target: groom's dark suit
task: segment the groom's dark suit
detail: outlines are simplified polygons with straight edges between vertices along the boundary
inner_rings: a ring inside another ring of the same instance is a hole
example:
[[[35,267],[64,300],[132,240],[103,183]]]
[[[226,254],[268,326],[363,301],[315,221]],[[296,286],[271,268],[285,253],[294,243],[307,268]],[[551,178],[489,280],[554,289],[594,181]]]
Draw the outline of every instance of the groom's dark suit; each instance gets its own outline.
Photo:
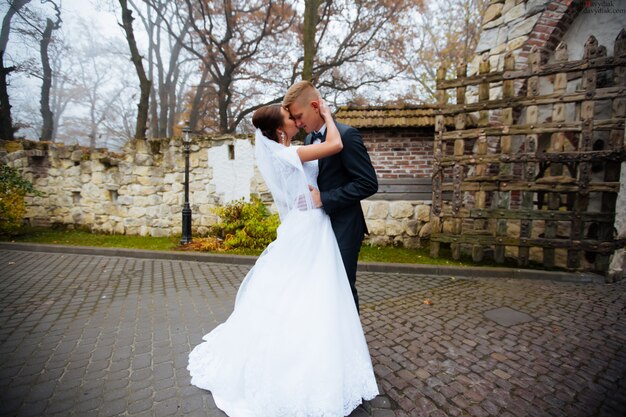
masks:
[[[355,128],[340,123],[336,123],[343,142],[343,150],[337,154],[319,160],[318,184],[323,208],[330,218],[342,257],[357,309],[359,305],[356,283],[356,274],[358,255],[364,236],[368,232],[361,206],[360,201],[372,195],[377,192],[378,186],[376,174],[360,134]],[[305,145],[311,144],[313,135],[309,134],[305,139]]]

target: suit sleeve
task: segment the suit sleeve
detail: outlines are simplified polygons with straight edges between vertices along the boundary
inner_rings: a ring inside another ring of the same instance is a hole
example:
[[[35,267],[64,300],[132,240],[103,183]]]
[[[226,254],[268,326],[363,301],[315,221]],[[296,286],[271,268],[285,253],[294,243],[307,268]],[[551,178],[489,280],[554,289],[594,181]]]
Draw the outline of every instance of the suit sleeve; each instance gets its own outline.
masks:
[[[356,129],[351,128],[342,136],[343,148],[339,156],[350,179],[350,181],[341,187],[326,191],[320,193],[323,207],[325,211],[329,214],[354,204],[376,193],[378,189],[378,184],[376,174],[360,134]]]

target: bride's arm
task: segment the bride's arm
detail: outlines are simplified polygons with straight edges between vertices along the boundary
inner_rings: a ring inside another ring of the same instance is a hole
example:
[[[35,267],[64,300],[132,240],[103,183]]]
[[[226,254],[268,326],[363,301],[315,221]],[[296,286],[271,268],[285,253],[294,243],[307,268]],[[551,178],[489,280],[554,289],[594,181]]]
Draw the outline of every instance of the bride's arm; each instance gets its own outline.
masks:
[[[320,159],[340,152],[343,148],[343,144],[338,130],[333,119],[329,108],[323,99],[319,98],[320,108],[320,114],[324,120],[326,125],[326,140],[322,143],[299,147],[297,151],[299,158],[303,162]]]

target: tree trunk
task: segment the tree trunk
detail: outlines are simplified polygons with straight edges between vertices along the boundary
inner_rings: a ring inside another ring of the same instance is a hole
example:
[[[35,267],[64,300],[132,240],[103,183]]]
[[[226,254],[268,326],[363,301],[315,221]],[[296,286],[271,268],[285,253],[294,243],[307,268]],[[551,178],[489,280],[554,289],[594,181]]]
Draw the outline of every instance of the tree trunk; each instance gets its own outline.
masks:
[[[155,134],[156,137],[163,138],[167,137],[166,127],[167,121],[167,100],[168,100],[164,66],[160,50],[161,50],[161,33],[160,29],[157,29],[156,34],[156,41],[154,41],[153,47],[156,53],[155,57],[157,72],[157,80],[153,79],[153,85],[158,83],[158,122],[157,124],[158,128]]]
[[[151,9],[150,5],[146,2],[146,12],[147,18],[143,19],[145,28],[148,32],[149,45],[148,54],[148,62],[149,76],[150,80],[154,80],[154,60],[153,56],[155,53],[155,48],[153,42],[154,31],[155,25],[150,22],[152,22]],[[151,86],[150,107],[149,113],[150,115],[149,121],[150,129],[149,127],[150,136],[154,138],[158,136],[158,105],[155,85],[153,82]]]
[[[304,57],[302,76],[303,80],[312,80],[313,76],[312,72],[314,59],[316,52],[316,46],[315,39],[316,29],[319,17],[318,14],[318,10],[323,0],[305,0],[305,8],[303,26],[303,35]]]
[[[229,127],[228,112],[228,108],[226,102],[226,97],[224,92],[220,89],[218,93],[218,103],[219,109],[218,107],[219,123],[219,133],[228,133]]]
[[[199,119],[199,109],[202,102],[204,92],[209,75],[209,72],[207,66],[204,66],[200,82],[196,90],[189,115],[189,125],[192,131],[197,131],[199,126],[197,126]]]
[[[52,141],[53,135],[53,114],[50,108],[50,95],[52,76],[52,72],[48,52],[48,48],[51,40],[52,32],[54,28],[54,24],[51,19],[47,19],[45,28],[40,43],[40,51],[43,73],[40,103],[43,122],[40,140],[43,141]]]
[[[188,32],[191,25],[190,20],[187,20],[182,28],[181,33],[177,38],[171,52],[168,72],[166,76],[166,81],[168,96],[167,108],[168,107],[166,123],[167,124],[166,129],[167,137],[170,137],[174,134],[173,129],[179,115],[176,111],[178,105],[179,97],[183,97],[177,94],[177,86],[180,72],[179,61],[180,54],[183,49],[183,39]]]
[[[14,140],[14,131],[12,123],[11,108],[7,86],[7,77],[10,73],[15,70],[15,67],[10,67],[6,68],[3,61],[4,51],[0,51],[0,140]]]
[[[135,67],[140,83],[140,96],[135,134],[135,139],[145,139],[148,119],[149,103],[151,85],[151,81],[147,78],[145,70],[143,66],[142,59],[137,46],[133,31],[132,22],[134,19],[131,12],[128,7],[127,0],[119,0],[122,10],[122,26],[125,32],[131,54],[131,60]]]
[[[157,95],[156,91],[154,87],[154,83],[152,83],[151,88],[150,102],[150,106],[149,115],[150,113],[149,122],[150,127],[149,129],[151,137],[156,138],[158,135],[158,110]],[[150,79],[153,79],[152,74]]]
[[[179,86],[179,90],[176,89],[179,84],[179,78],[180,74],[178,68],[173,75],[168,89],[170,98],[168,102],[168,108],[167,133],[167,137],[172,137],[174,134],[174,127],[179,115],[178,109],[179,109],[179,102],[184,100],[177,100],[178,97],[183,97],[184,92],[182,87],[186,84],[186,78],[184,78],[183,83]]]
[[[12,122],[11,107],[7,89],[8,85],[7,77],[11,72],[15,70],[15,67],[5,67],[4,62],[4,55],[8,42],[10,30],[10,25],[12,17],[25,5],[32,0],[14,0],[12,5],[8,9],[4,17],[0,34],[0,139],[9,140],[14,140],[14,130]]]
[[[160,102],[159,115],[159,124],[158,137],[163,138],[167,137],[167,127],[169,104],[169,85],[166,83],[160,83],[159,88],[159,98]]]

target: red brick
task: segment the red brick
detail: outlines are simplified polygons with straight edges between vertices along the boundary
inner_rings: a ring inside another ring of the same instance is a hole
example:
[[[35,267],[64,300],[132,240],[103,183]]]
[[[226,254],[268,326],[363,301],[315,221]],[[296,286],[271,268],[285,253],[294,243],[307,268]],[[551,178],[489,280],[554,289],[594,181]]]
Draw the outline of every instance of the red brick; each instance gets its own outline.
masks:
[[[561,20],[562,19],[564,14],[563,13],[546,11],[547,12],[544,12],[540,20],[557,22]]]
[[[554,28],[557,25],[542,24],[538,24],[537,26],[536,24],[532,31],[532,35],[534,35],[537,33],[545,33],[549,34],[553,32]]]
[[[527,46],[542,46],[546,43],[544,42],[539,40],[533,39],[529,39],[526,43]]]

